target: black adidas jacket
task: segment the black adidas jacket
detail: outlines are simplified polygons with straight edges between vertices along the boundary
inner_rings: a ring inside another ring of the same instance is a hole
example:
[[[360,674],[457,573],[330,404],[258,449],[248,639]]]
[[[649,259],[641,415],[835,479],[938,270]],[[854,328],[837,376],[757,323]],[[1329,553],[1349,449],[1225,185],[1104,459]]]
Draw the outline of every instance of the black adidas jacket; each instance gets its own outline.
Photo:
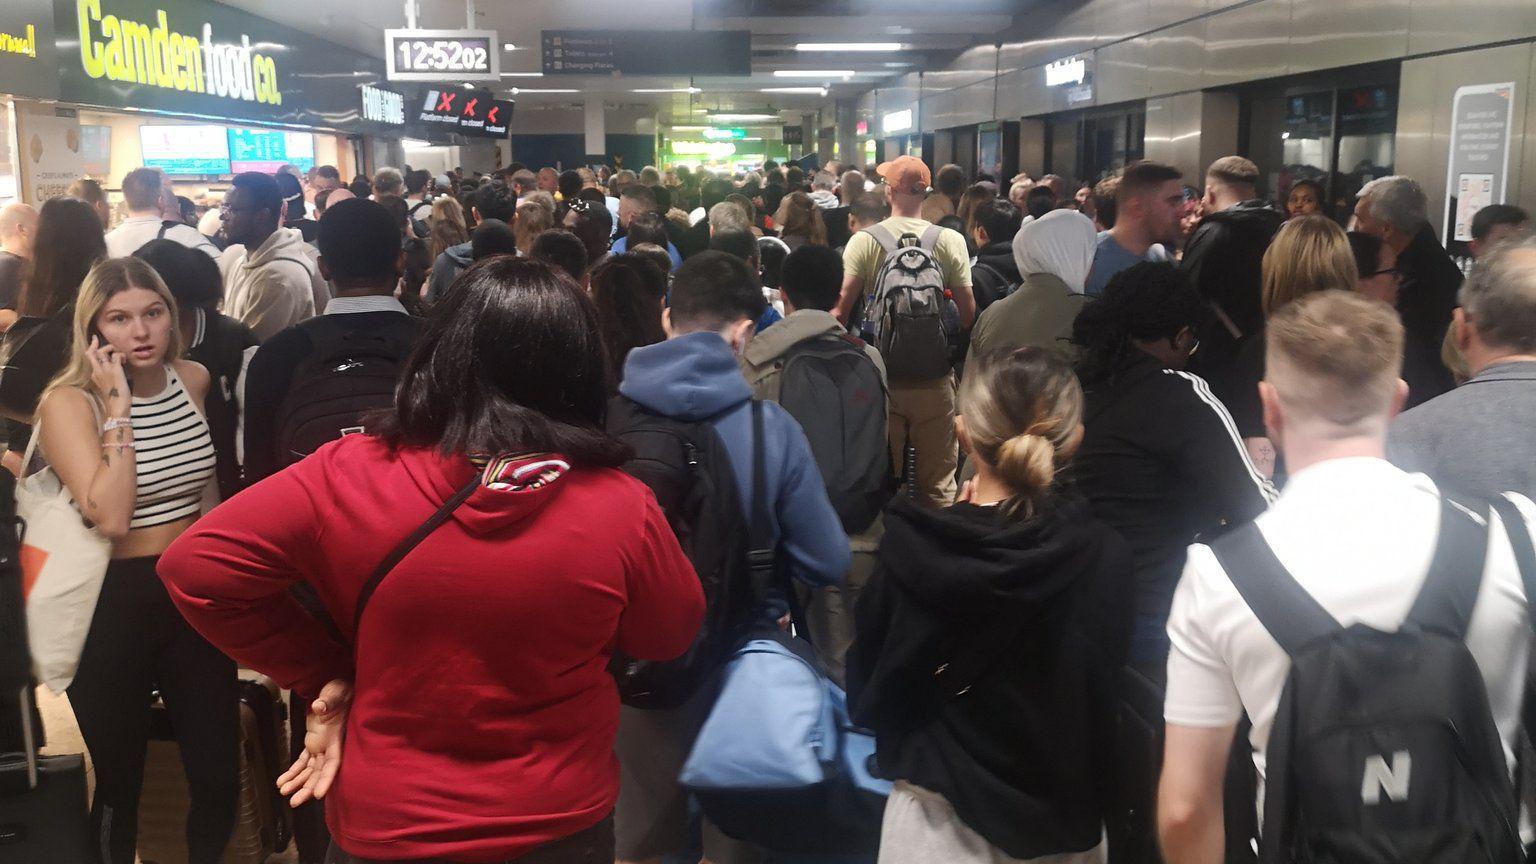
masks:
[[[1139,615],[1166,619],[1190,543],[1259,516],[1275,498],[1274,489],[1257,471],[1246,454],[1231,416],[1202,378],[1166,368],[1148,355],[1139,355],[1106,379],[1085,383],[1084,441],[1069,470],[1098,518],[1120,533],[1131,547],[1136,571],[1136,610]]]

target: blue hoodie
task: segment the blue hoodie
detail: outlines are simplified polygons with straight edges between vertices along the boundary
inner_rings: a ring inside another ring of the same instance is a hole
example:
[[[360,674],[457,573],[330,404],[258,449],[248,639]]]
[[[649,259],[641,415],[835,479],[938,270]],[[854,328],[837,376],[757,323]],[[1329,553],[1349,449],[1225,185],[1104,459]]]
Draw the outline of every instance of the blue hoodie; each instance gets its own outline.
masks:
[[[626,359],[620,393],[651,411],[685,422],[710,420],[725,444],[747,513],[751,511],[752,449],[751,393],[728,344],[716,333],[702,332],[683,335],[668,341],[632,350]],[[831,504],[803,431],[793,418],[774,403],[764,403],[765,453],[772,535],[793,576],[814,586],[839,584],[850,566],[849,541]]]

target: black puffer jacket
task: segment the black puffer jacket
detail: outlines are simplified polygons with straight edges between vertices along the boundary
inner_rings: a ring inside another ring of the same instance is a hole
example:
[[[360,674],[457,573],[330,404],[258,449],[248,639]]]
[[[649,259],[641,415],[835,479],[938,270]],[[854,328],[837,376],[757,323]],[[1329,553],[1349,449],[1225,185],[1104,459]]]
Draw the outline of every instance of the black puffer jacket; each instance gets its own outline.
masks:
[[[1254,199],[1206,216],[1192,235],[1180,264],[1202,296],[1225,314],[1245,337],[1259,332],[1264,324],[1261,303],[1261,266],[1263,254],[1284,221],[1284,216],[1265,201]],[[1199,335],[1205,357],[1230,358],[1238,341],[1214,314],[1209,324]]]
[[[1011,238],[1005,241],[990,244],[978,251],[975,265],[971,267],[972,285],[978,315],[994,302],[1003,298],[1023,281],[1014,258]]]
[[[876,732],[880,774],[943,794],[966,824],[1012,857],[1027,858],[1089,849],[1099,844],[1114,766],[1115,676],[1128,651],[1132,566],[1127,546],[1113,531],[1088,515],[1086,502],[1073,494],[1055,494],[1041,514],[1024,521],[1004,519],[998,508],[961,504],[937,511],[900,500],[887,511],[877,567],[857,606],[857,636],[848,656],[849,693],[855,720]]]

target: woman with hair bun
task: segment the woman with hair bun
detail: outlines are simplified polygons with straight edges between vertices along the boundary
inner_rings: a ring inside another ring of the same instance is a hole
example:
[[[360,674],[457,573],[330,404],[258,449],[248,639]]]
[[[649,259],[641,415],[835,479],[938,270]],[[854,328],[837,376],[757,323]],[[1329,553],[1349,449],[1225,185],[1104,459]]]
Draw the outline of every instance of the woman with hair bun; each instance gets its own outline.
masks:
[[[880,864],[979,862],[991,864],[1048,858],[1054,864],[1103,862],[1104,823],[1111,803],[1106,780],[1114,776],[1115,680],[1129,647],[1131,610],[1122,597],[1131,562],[1126,546],[1059,477],[1082,441],[1084,397],[1071,368],[1048,348],[1027,347],[983,356],[968,369],[960,390],[956,425],[961,445],[978,469],[955,505],[939,511],[901,499],[887,512],[877,568],[857,607],[856,638],[848,657],[849,696],[855,721],[875,731],[880,774],[896,781],[884,815]]]

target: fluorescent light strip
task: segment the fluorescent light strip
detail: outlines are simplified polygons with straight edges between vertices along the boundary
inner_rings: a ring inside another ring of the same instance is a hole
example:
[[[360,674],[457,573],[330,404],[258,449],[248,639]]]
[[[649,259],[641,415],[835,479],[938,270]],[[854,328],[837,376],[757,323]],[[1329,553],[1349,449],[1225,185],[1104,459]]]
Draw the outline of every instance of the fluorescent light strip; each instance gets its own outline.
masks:
[[[534,78],[543,77],[544,73],[540,72],[504,72],[499,75],[504,78]]]
[[[773,74],[775,78],[850,78],[857,73],[852,70],[775,70]]]
[[[651,88],[635,89],[630,92],[641,94],[651,94],[680,93],[695,94],[703,92],[701,88],[693,87],[687,87],[685,88]]]
[[[510,89],[511,95],[530,94],[570,94],[582,92],[578,89],[542,88],[522,88],[514,87]]]
[[[786,87],[764,88],[759,91],[765,93],[788,94],[792,94],[827,95],[828,91],[827,87],[821,87],[810,86],[806,87]]]
[[[796,44],[795,50],[802,52],[820,51],[831,52],[892,52],[904,50],[905,44],[897,42],[812,43],[803,42]]]
[[[503,43],[502,50],[507,51],[515,51],[519,49],[515,44],[511,43]]]

